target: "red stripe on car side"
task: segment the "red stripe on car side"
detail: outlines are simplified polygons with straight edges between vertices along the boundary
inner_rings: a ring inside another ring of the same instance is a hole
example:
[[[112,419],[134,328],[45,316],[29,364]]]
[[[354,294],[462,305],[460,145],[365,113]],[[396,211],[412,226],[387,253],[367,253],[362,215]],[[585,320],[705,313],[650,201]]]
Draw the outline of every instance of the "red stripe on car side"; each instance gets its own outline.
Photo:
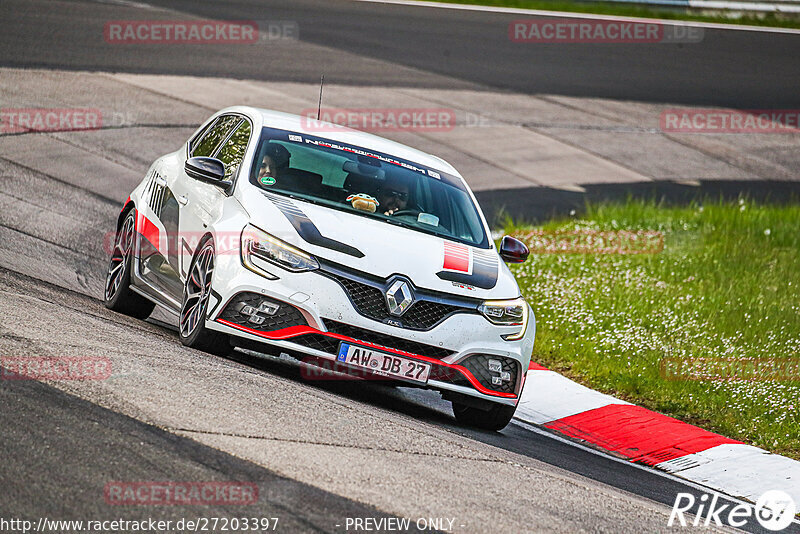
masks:
[[[539,364],[532,361],[531,361],[529,365],[528,371],[529,370],[542,370],[546,371],[549,370],[549,369]]]
[[[380,351],[387,352],[428,362],[434,364],[451,368],[459,372],[479,391],[488,395],[506,398],[516,398],[516,394],[497,392],[490,390],[481,385],[469,370],[459,365],[446,363],[426,356],[405,352],[334,333],[321,331],[309,326],[295,326],[269,332],[262,332],[222,319],[215,320],[224,325],[261,337],[268,339],[284,340],[307,334],[317,334],[356,344],[370,347]]]
[[[633,462],[652,466],[659,463],[706,450],[722,444],[737,444],[741,442],[710,432],[670,417],[651,411],[639,406],[623,404],[611,404],[605,406],[553,421],[543,426],[572,438],[584,440],[608,451],[624,457]]]
[[[139,211],[137,219],[137,228],[138,232],[154,246],[157,250],[159,249],[160,235],[158,227]]]

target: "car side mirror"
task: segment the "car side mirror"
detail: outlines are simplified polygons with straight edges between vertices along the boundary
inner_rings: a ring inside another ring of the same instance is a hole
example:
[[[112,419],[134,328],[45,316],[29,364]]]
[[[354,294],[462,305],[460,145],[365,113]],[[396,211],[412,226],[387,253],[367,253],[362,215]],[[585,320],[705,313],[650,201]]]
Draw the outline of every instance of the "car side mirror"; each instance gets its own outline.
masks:
[[[225,165],[219,159],[208,157],[193,157],[188,159],[185,164],[185,171],[188,176],[195,179],[223,187],[231,186],[231,182],[225,180]]]
[[[508,263],[522,263],[526,261],[530,252],[528,247],[521,241],[515,238],[508,236],[503,236],[501,243],[499,253],[503,260]]]

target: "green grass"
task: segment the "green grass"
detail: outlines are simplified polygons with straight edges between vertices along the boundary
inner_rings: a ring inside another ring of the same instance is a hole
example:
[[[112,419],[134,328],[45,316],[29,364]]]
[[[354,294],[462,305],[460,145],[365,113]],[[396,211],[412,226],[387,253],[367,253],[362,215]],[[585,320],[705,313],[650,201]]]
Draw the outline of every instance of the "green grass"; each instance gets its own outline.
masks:
[[[800,19],[787,14],[777,15],[772,13],[739,15],[739,13],[731,14],[709,14],[686,10],[662,8],[611,2],[602,3],[588,2],[579,2],[564,0],[432,0],[441,2],[545,10],[578,13],[587,13],[622,16],[721,23],[794,28],[800,28]]]
[[[523,292],[534,309],[538,324],[533,360],[586,385],[702,427],[778,453],[800,459],[800,382],[744,381],[668,381],[661,377],[659,366],[663,358],[800,358],[800,205],[759,205],[743,199],[736,203],[708,203],[682,208],[662,207],[653,202],[635,201],[587,206],[587,212],[579,218],[551,222],[539,228],[550,230],[655,230],[664,233],[664,250],[655,254],[532,254],[528,262],[513,268]],[[521,233],[532,228],[508,226],[507,233]]]

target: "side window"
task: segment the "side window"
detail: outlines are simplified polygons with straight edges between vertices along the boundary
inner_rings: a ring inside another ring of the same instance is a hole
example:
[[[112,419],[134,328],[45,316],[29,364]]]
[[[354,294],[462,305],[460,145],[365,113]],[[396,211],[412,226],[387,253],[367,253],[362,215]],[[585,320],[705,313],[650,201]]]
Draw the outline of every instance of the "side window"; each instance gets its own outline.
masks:
[[[209,124],[192,139],[190,141],[189,152],[191,158],[194,151],[199,143],[208,132],[219,122],[220,118],[217,118]]]
[[[223,140],[225,139],[232,129],[241,119],[236,116],[224,116],[219,118],[213,126],[196,142],[191,154],[192,157],[201,156],[211,156]]]
[[[225,180],[232,180],[235,175],[242,161],[249,142],[251,131],[250,123],[245,119],[225,143],[219,150],[216,157],[225,164]]]

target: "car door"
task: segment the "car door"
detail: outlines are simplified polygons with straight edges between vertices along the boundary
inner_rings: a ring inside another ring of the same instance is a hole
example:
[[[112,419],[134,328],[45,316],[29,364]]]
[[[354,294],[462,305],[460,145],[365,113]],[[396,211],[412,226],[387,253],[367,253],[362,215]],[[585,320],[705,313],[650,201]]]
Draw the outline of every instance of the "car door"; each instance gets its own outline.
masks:
[[[179,208],[176,235],[181,236],[175,246],[178,254],[175,260],[176,268],[180,282],[180,292],[175,298],[182,299],[182,281],[186,278],[194,252],[211,224],[220,217],[223,203],[227,197],[226,191],[219,186],[188,177],[182,165],[173,187]],[[205,156],[220,159],[225,165],[225,180],[232,182],[236,177],[252,133],[252,128],[248,119],[242,116],[230,114],[222,116],[212,124],[199,140],[190,147],[189,157]],[[224,236],[226,242],[231,240],[233,236]]]

